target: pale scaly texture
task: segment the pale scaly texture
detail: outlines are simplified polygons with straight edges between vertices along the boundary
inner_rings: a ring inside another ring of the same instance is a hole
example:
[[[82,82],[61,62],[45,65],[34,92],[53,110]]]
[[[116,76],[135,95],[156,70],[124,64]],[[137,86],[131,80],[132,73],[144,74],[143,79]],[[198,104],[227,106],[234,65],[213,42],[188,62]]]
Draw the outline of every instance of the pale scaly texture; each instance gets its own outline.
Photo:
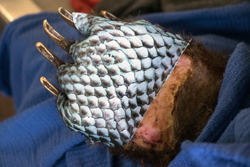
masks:
[[[122,145],[123,146],[131,139],[149,106],[163,85],[165,81],[170,74],[175,64],[189,43],[179,36],[166,32],[149,22],[144,20],[140,20],[132,22],[112,21],[101,17],[80,13],[73,13],[73,18],[76,28],[83,34],[90,37],[83,41],[77,41],[71,46],[70,53],[72,53],[74,64],[65,64],[60,66],[58,72],[59,83],[64,93],[61,93],[58,98],[58,110],[63,121],[70,129],[84,134],[88,143],[94,143],[101,142],[111,147]]]

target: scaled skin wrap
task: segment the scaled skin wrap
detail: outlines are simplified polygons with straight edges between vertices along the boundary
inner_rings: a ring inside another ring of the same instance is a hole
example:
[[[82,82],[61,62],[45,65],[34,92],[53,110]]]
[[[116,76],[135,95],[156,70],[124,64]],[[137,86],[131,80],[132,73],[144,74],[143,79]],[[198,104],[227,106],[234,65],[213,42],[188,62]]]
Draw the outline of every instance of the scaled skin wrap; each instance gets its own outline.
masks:
[[[119,146],[123,146],[130,141],[151,103],[158,93],[171,73],[175,65],[189,43],[180,36],[167,32],[145,20],[139,20],[131,22],[113,21],[106,18],[80,13],[72,13],[75,26],[82,34],[89,37],[83,41],[77,41],[71,45],[70,50],[75,64],[65,63],[58,68],[58,81],[63,91],[58,97],[57,105],[59,113],[63,121],[70,129],[84,134],[88,143],[99,143],[101,142],[110,147]]]

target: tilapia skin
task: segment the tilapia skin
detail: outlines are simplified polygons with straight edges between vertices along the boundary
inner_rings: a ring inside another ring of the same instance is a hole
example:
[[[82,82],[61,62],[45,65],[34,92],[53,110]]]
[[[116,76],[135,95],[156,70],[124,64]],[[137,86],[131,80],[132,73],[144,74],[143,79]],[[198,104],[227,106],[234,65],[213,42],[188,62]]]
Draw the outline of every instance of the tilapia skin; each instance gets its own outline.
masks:
[[[84,134],[88,143],[102,143],[110,147],[119,146],[124,146],[133,136],[143,117],[150,105],[170,74],[179,58],[189,43],[180,36],[167,32],[145,20],[139,20],[131,22],[113,21],[101,17],[80,13],[73,13],[73,18],[76,28],[84,35],[89,37],[83,41],[77,41],[71,45],[70,52],[74,60],[74,64],[64,64],[59,67],[58,72],[58,82],[63,92],[58,97],[57,105],[60,116],[64,122],[70,129]]]

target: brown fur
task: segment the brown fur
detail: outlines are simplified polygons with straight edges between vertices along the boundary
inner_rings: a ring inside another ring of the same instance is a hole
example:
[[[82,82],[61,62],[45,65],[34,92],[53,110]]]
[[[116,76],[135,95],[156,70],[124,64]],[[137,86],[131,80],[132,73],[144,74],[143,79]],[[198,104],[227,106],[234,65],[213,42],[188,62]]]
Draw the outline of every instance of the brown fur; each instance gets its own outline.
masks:
[[[194,44],[186,49],[184,53],[189,56],[192,60],[193,74],[189,76],[185,83],[179,90],[175,97],[175,110],[173,111],[174,123],[174,130],[175,140],[178,141],[175,147],[175,152],[178,153],[180,149],[180,143],[185,140],[189,140],[194,141],[199,135],[209,119],[213,112],[216,106],[219,92],[223,77],[223,75],[229,56],[223,56],[216,52],[209,51],[199,42]]]
[[[189,140],[194,141],[198,136],[201,132],[204,127],[215,109],[224,71],[229,57],[227,56],[223,56],[216,52],[209,51],[205,48],[201,42],[192,41],[190,46],[185,50],[184,54],[191,58],[192,65],[192,69],[193,73],[189,76],[184,84],[179,89],[175,97],[175,107],[172,112],[174,119],[174,136],[173,143],[175,150],[170,149],[160,152],[152,150],[149,150],[142,148],[135,144],[131,142],[128,143],[129,150],[126,150],[121,147],[119,148],[110,148],[111,153],[116,154],[120,153],[125,157],[139,163],[142,162],[151,166],[165,166],[169,164],[173,158],[177,155],[180,150],[180,146],[181,142],[185,140]]]

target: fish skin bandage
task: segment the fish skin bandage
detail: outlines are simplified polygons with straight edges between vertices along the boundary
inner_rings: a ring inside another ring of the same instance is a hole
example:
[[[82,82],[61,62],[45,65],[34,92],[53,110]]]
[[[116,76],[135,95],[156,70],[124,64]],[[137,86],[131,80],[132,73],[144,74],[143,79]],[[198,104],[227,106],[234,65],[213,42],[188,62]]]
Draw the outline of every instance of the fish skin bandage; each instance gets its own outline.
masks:
[[[143,118],[143,116],[171,73],[177,62],[184,51],[189,44],[189,41],[184,40],[180,35],[167,32],[145,20],[139,20],[131,22],[113,21],[106,18],[80,13],[72,13],[75,26],[82,34],[89,37],[83,41],[77,41],[71,45],[70,50],[75,64],[65,63],[58,68],[58,81],[62,91],[58,97],[57,105],[60,116],[64,122],[70,129],[84,134],[88,143],[102,143],[110,147],[120,146],[124,146],[130,141]]]

